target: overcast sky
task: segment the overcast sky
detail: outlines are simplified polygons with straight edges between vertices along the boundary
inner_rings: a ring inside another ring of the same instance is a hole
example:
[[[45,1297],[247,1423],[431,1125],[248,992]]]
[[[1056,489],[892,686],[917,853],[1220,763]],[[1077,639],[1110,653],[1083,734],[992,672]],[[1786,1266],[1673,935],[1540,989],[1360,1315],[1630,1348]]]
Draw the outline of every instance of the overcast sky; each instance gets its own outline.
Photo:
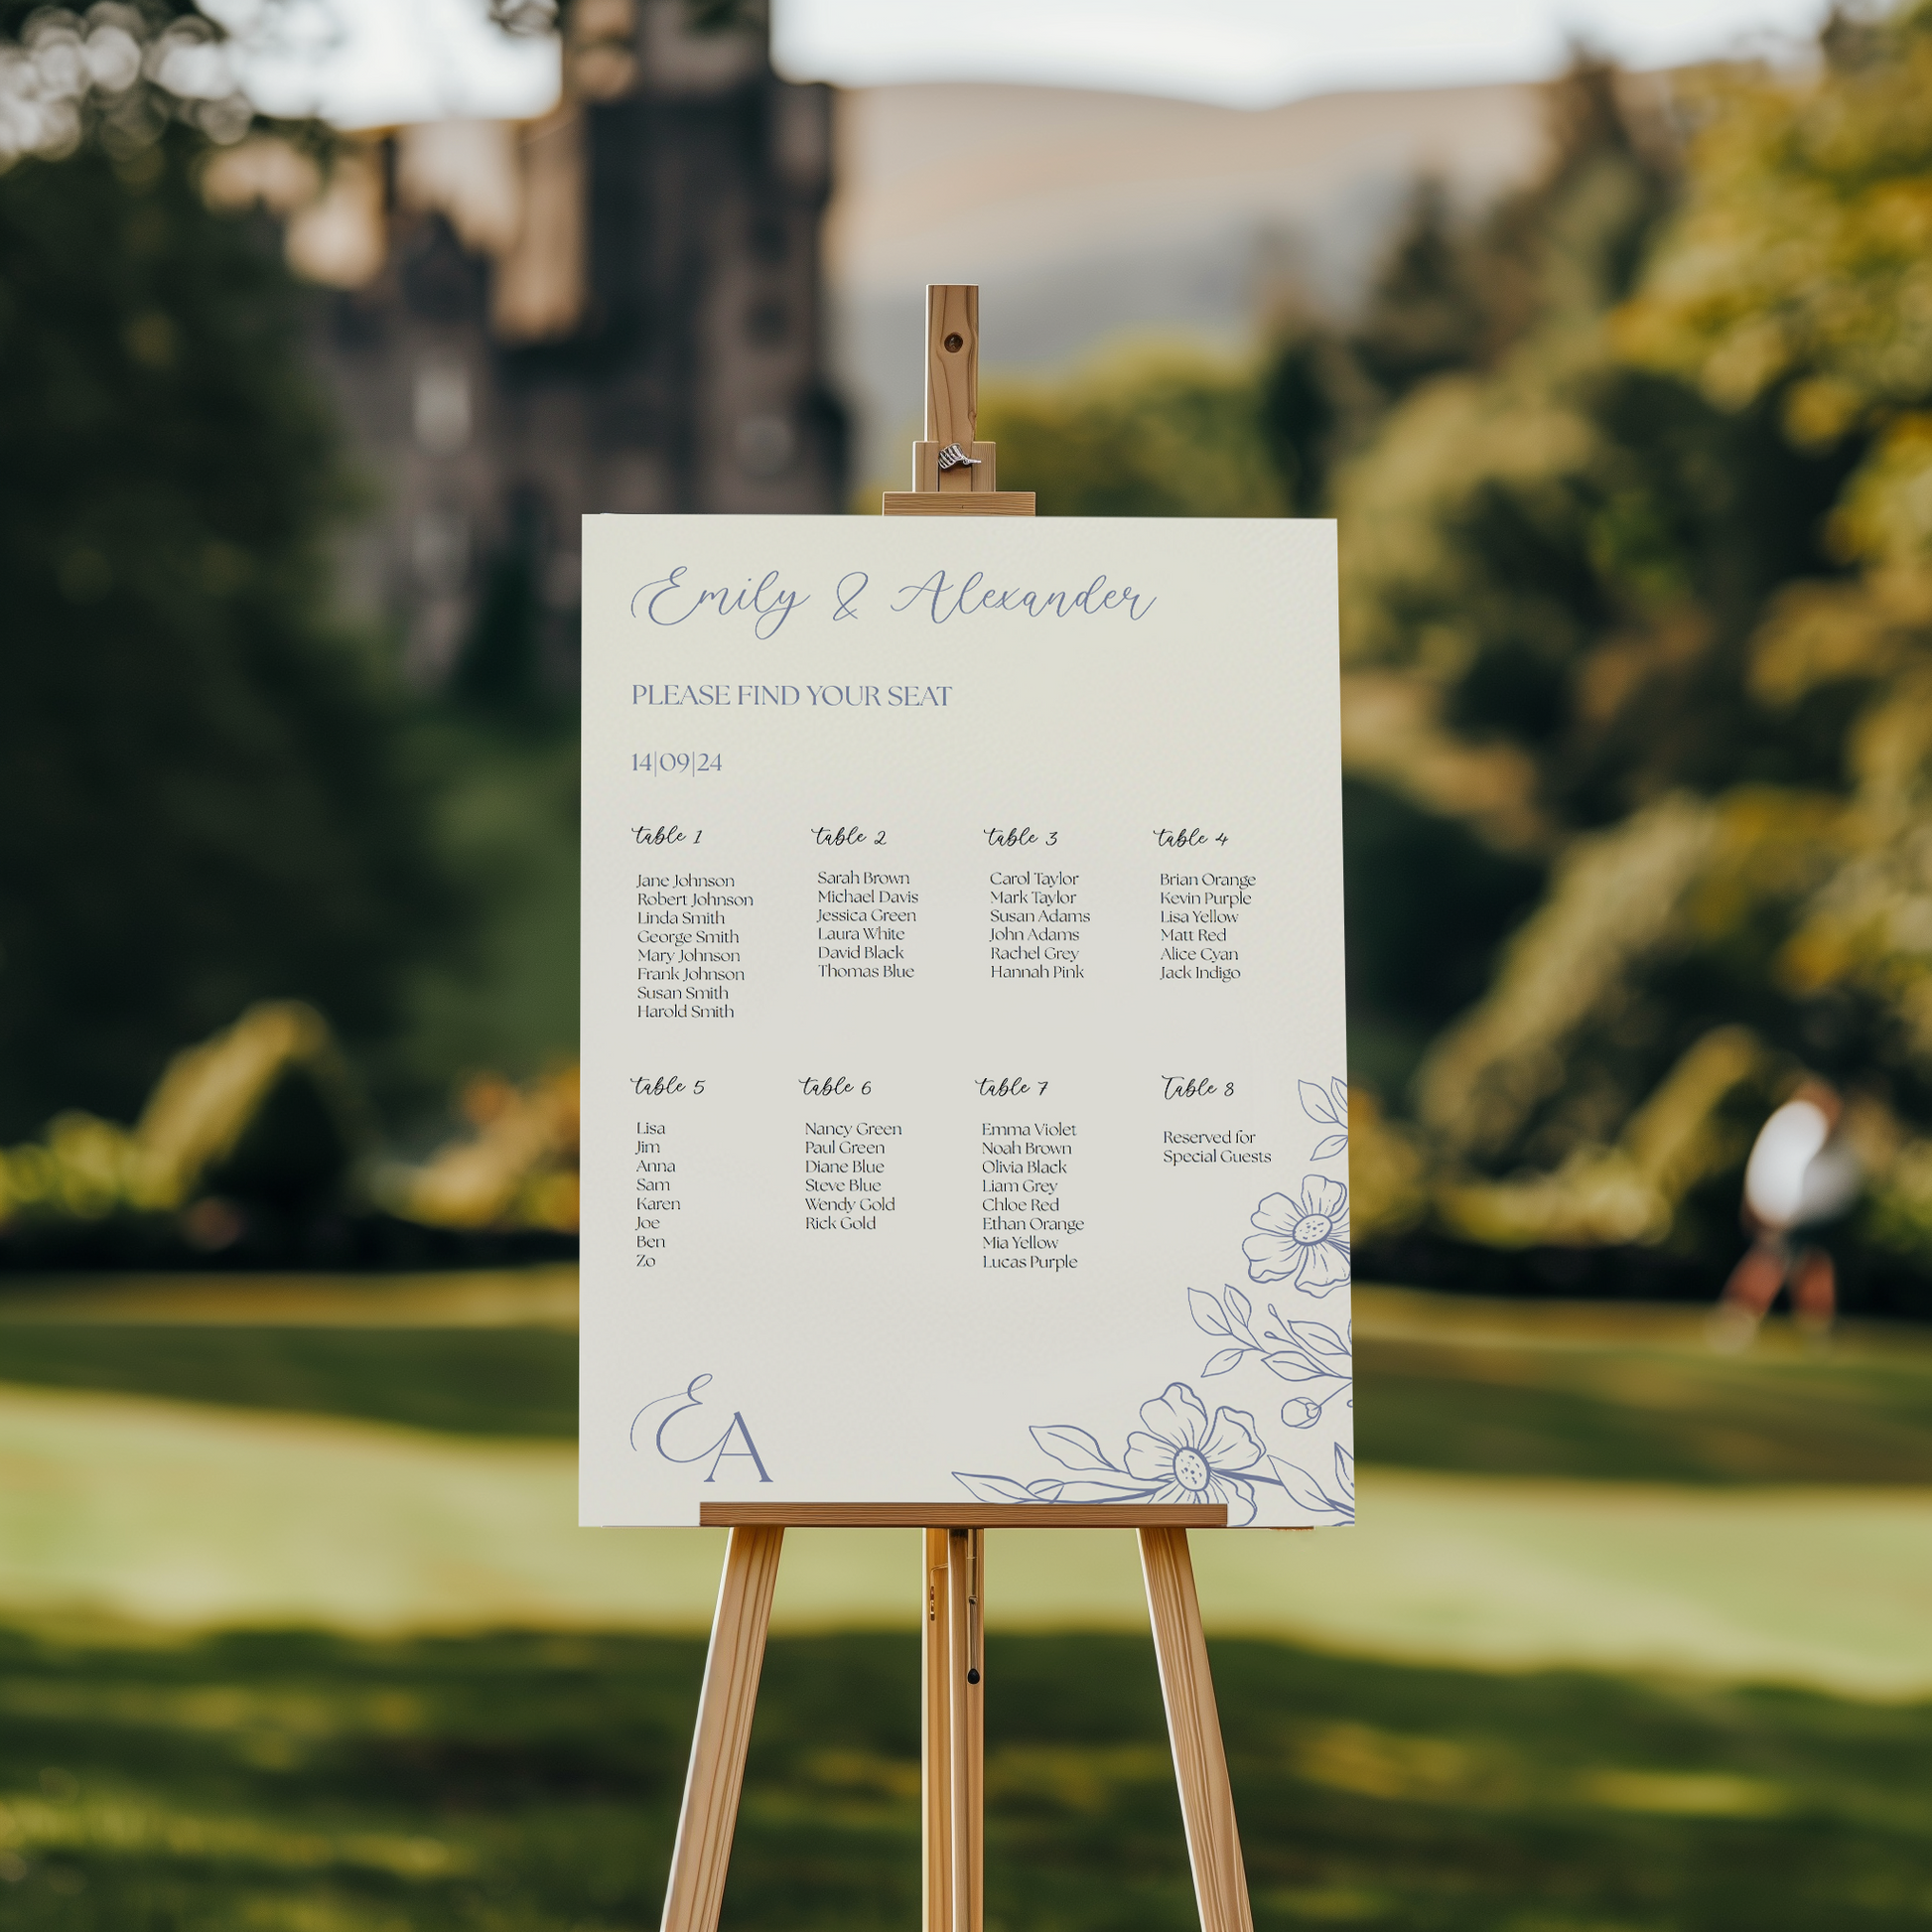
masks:
[[[1568,45],[1579,37],[1636,67],[1663,66],[1732,53],[1779,50],[1810,34],[1825,11],[1819,0],[773,0],[774,54],[787,76],[861,86],[907,80],[984,79],[1104,87],[1258,107],[1328,89],[1542,77],[1562,65]],[[509,41],[486,24],[483,0],[311,0],[279,53],[255,58],[250,89],[271,112],[321,111],[350,126],[445,116],[530,117],[554,99],[558,68],[554,43]],[[249,0],[205,0],[210,13],[238,19],[254,10]]]
[[[1329,89],[1543,77],[1561,66],[1572,39],[1583,37],[1636,67],[1671,65],[1812,32],[1825,10],[1818,0],[972,0],[972,5],[934,4],[932,0],[774,0],[774,52],[787,74],[859,85],[910,79],[979,78],[1106,87],[1259,107]]]

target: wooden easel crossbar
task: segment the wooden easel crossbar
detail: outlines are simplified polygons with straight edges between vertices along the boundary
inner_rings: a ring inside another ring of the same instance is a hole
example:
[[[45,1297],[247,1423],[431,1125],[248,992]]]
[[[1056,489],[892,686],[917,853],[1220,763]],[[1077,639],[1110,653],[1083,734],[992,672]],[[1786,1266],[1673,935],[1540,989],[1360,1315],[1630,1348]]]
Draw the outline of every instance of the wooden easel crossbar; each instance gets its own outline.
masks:
[[[983,1932],[985,1530],[992,1527],[1135,1528],[1202,1932],[1253,1932],[1244,1868],[1187,1542],[1188,1528],[1225,1528],[1226,1508],[1218,1505],[991,1504],[970,1500],[911,1504],[706,1504],[700,1523],[730,1531],[662,1920],[663,1932],[717,1932],[784,1531],[788,1527],[916,1527],[923,1530],[922,1793],[923,1932]],[[936,284],[927,289],[925,435],[914,447],[913,489],[884,493],[886,515],[1034,515],[1034,493],[998,489],[996,445],[977,440],[978,288]]]

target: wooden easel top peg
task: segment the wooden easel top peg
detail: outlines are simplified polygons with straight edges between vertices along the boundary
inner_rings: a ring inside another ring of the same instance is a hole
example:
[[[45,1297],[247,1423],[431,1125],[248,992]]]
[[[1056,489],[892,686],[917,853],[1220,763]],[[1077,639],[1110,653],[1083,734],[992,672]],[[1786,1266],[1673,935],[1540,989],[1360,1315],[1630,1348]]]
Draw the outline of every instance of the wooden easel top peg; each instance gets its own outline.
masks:
[[[882,508],[885,515],[1035,515],[1034,491],[1000,491],[997,481],[997,445],[977,440],[979,334],[979,291],[977,285],[928,285],[926,291],[926,337],[927,370],[924,438],[914,444],[912,489],[884,492]]]

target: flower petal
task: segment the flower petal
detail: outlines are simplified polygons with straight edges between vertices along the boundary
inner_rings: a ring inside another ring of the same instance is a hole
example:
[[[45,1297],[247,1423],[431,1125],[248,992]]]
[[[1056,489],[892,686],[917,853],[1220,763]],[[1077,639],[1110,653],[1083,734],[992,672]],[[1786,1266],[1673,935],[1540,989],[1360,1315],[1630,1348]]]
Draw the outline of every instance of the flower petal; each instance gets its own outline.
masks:
[[[1228,1507],[1230,1527],[1242,1527],[1252,1522],[1256,1512],[1255,1492],[1251,1484],[1237,1476],[1216,1476],[1208,1483],[1207,1500],[1225,1503]]]
[[[1124,1468],[1138,1482],[1166,1482],[1172,1478],[1176,1445],[1138,1431],[1129,1436],[1123,1459]]]
[[[1346,1252],[1333,1242],[1321,1241],[1300,1250],[1301,1264],[1296,1279],[1296,1287],[1318,1293],[1325,1292],[1347,1281],[1349,1277],[1349,1265]]]
[[[1208,1433],[1198,1446],[1199,1451],[1216,1473],[1221,1474],[1249,1469],[1262,1459],[1265,1452],[1256,1435],[1252,1414],[1223,1407],[1216,1410]]]
[[[1142,1405],[1140,1414],[1143,1424],[1158,1437],[1176,1448],[1196,1446],[1207,1433],[1208,1419],[1204,1406],[1188,1385],[1176,1382],[1169,1385],[1162,1395]]]
[[[1249,1262],[1249,1275],[1253,1281],[1264,1284],[1286,1278],[1296,1270],[1304,1251],[1286,1233],[1270,1232],[1250,1236],[1243,1242],[1243,1252]]]
[[[1345,1207],[1347,1196],[1346,1186],[1338,1180],[1318,1174],[1311,1174],[1304,1177],[1302,1198],[1307,1212],[1325,1215],[1331,1219],[1339,1217]]]
[[[1293,1229],[1303,1210],[1296,1200],[1278,1190],[1263,1198],[1258,1204],[1251,1218],[1251,1225],[1268,1232],[1286,1235]]]

